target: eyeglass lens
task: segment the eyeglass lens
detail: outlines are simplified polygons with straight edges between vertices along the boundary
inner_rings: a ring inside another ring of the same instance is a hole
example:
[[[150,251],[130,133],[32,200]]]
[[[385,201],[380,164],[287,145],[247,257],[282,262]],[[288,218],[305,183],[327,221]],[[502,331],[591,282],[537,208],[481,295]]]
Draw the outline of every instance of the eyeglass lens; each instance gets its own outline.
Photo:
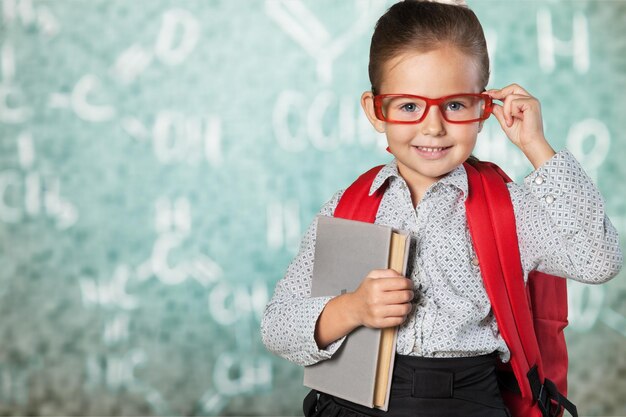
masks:
[[[450,121],[468,121],[480,118],[484,111],[485,107],[485,101],[482,97],[467,95],[460,95],[449,98],[439,105],[444,118]],[[384,97],[381,105],[384,117],[391,121],[416,121],[421,118],[426,108],[427,103],[423,100],[415,97],[408,96]]]

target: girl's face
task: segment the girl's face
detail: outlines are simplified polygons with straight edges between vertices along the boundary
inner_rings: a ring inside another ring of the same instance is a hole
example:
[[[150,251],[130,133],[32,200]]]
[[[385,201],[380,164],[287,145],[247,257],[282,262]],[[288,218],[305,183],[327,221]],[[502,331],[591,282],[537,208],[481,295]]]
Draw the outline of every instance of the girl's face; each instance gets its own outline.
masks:
[[[478,133],[482,126],[482,122],[463,124],[448,123],[442,116],[440,108],[431,106],[425,119],[417,124],[401,124],[387,123],[376,118],[374,111],[373,96],[371,92],[364,92],[361,102],[368,118],[378,132],[385,133],[391,151],[397,159],[399,173],[411,187],[422,191],[461,164],[469,157],[475,145]],[[454,47],[446,46],[426,53],[410,52],[403,53],[385,63],[383,70],[383,77],[379,94],[409,94],[435,98],[460,93],[480,93],[478,67],[474,61]],[[440,148],[444,150],[429,151]]]

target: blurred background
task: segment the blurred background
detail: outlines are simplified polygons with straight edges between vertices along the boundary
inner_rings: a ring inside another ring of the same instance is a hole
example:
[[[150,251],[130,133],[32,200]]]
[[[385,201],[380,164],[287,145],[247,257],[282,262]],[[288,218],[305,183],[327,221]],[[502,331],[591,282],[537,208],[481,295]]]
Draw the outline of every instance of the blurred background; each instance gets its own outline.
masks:
[[[360,111],[359,96],[369,85],[367,75],[369,43],[375,21],[394,1],[272,0],[146,0],[133,2],[120,0],[1,0],[0,14],[0,415],[301,415],[301,401],[308,390],[302,386],[302,369],[265,351],[258,328],[264,307],[297,250],[301,236],[323,203],[367,168],[390,161],[384,138],[376,134]],[[556,149],[569,148],[597,183],[606,199],[608,214],[622,235],[626,235],[626,137],[623,99],[626,93],[626,1],[514,1],[468,0],[485,28],[492,64],[491,89],[517,82],[541,101],[547,138]],[[570,325],[566,332],[570,353],[570,396],[585,416],[626,416],[626,286],[625,271],[602,287],[569,282]],[[479,136],[476,156],[498,162],[518,181],[532,169],[492,117]]]

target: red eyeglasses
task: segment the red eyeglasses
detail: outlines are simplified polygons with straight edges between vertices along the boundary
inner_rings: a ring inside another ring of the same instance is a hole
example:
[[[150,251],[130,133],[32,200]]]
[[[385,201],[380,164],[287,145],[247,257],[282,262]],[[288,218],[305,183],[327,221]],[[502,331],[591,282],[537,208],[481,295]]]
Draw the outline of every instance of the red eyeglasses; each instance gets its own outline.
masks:
[[[491,115],[493,107],[492,98],[486,94],[466,93],[468,94],[456,94],[434,99],[420,96],[405,94],[383,94],[374,96],[374,105],[376,117],[380,120],[391,123],[406,124],[415,124],[423,121],[432,105],[438,106],[446,122],[461,124],[485,120]]]

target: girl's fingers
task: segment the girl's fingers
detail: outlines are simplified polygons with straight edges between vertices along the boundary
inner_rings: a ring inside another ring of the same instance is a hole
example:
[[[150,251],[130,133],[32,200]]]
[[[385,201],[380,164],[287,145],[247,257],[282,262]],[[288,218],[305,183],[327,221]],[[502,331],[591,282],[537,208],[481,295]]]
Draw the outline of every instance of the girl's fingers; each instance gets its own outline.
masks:
[[[527,91],[517,84],[512,84],[499,90],[495,89],[487,90],[486,93],[490,96],[503,102],[504,104],[503,114],[506,122],[506,126],[508,127],[512,126],[513,122],[511,106],[513,100],[521,98],[533,98]]]
[[[535,100],[531,98],[523,98],[519,99],[512,100],[511,109],[511,115],[520,119],[523,120],[524,112],[530,109],[533,104]]]
[[[513,124],[513,116],[505,107],[495,104],[494,103],[493,113],[500,124],[504,130],[510,128]]]
[[[395,305],[390,305],[386,306],[382,312],[385,318],[396,317],[405,317],[410,311],[412,307],[406,304],[399,304]]]
[[[512,126],[513,122],[513,103],[519,100],[527,99],[529,97],[515,94],[510,94],[512,95],[507,96],[504,102],[504,113],[507,124],[508,127]]]
[[[493,108],[492,112],[503,128],[512,126],[512,117],[510,114],[510,102],[505,101],[503,105],[499,105],[493,102]]]
[[[485,91],[493,97],[499,99],[504,98],[512,94],[516,94],[528,96],[532,96],[527,91],[517,84],[512,84],[501,89],[493,89]]]
[[[502,106],[500,105],[495,104],[494,103],[492,112],[496,118],[503,129],[507,127],[507,123],[504,117],[503,110]]]
[[[513,115],[518,114],[513,108],[513,103],[519,100],[534,100],[533,97],[517,94],[511,94],[500,100],[503,101],[503,114],[507,127],[512,126],[513,122]],[[496,106],[495,102],[493,106]]]
[[[399,291],[394,291],[390,293],[385,294],[383,298],[385,303],[389,305],[404,304],[409,303],[414,297],[414,292],[407,290],[403,290]]]
[[[506,102],[504,107],[494,103],[492,112],[500,124],[504,129],[512,127],[514,117],[524,121],[524,112],[531,108],[534,104],[535,100],[532,98],[518,98],[510,101],[507,110]]]
[[[524,97],[511,100],[510,107],[510,120],[512,125],[513,117],[515,117],[521,120],[524,120],[524,114],[537,115],[540,111],[532,111],[525,113],[529,110],[537,109],[538,102],[535,98],[531,97]]]

